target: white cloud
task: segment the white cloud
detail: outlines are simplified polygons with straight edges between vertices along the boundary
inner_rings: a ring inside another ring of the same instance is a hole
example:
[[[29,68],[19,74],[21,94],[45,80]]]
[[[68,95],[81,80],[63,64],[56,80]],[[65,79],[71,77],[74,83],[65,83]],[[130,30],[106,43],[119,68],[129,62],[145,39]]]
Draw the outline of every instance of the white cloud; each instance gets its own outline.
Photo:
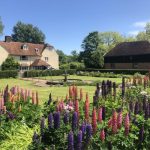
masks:
[[[135,36],[141,31],[137,30],[133,30],[135,31],[130,31],[129,30],[128,35],[133,36]]]
[[[150,22],[150,20],[145,20],[147,21],[141,21],[133,23],[133,26],[139,28],[144,28],[145,27],[147,22]]]

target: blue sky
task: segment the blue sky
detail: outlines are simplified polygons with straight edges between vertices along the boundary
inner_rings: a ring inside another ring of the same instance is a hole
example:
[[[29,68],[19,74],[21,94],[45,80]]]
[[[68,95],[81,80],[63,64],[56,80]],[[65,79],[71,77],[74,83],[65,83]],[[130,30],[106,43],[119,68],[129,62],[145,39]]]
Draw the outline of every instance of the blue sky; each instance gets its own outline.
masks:
[[[96,30],[100,32],[109,31],[117,31],[125,35],[135,35],[144,28],[146,22],[150,21],[150,0],[2,0],[0,3],[1,4],[0,13],[4,26],[5,24],[4,35],[0,39],[3,40],[4,36],[12,34],[12,29],[15,24],[19,21],[26,23],[30,23],[38,27],[45,33],[46,37],[46,42],[52,45],[57,49],[63,50],[65,53],[69,54],[73,50],[81,51],[81,44],[84,38],[88,33]]]

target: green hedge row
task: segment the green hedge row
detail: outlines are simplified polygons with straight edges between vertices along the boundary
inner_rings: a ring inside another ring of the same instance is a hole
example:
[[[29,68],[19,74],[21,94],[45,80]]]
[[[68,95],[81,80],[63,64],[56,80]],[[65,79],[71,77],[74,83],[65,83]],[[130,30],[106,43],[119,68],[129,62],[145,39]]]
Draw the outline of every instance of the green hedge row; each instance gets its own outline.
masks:
[[[150,70],[146,69],[95,69],[89,68],[87,69],[77,70],[80,71],[95,72],[107,73],[110,72],[117,74],[127,74],[134,75],[136,73],[145,74],[149,72]]]
[[[0,76],[1,80],[3,78],[16,78],[18,75],[18,71],[16,70],[8,70],[6,71],[0,71]]]
[[[64,75],[65,74],[65,70],[31,70],[29,71],[25,71],[24,73],[24,77],[34,77],[49,76],[55,76]],[[76,70],[74,69],[69,69],[71,70],[67,70],[66,73],[70,75],[76,74]]]

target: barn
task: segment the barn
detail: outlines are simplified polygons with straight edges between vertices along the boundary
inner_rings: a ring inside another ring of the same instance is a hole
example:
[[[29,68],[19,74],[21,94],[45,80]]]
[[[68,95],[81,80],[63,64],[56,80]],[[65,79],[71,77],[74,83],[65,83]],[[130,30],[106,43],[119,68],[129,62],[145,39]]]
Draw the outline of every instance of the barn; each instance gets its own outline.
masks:
[[[117,45],[104,56],[104,59],[105,69],[150,69],[150,42],[146,41],[135,41],[133,42],[123,42]]]

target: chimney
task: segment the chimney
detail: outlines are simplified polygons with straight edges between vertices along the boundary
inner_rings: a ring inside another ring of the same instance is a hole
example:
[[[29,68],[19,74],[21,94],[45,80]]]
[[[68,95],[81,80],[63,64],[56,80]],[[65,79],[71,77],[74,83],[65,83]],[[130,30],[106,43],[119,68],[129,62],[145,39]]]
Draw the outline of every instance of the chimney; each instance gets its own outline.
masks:
[[[5,42],[11,42],[12,40],[11,36],[5,36]]]

